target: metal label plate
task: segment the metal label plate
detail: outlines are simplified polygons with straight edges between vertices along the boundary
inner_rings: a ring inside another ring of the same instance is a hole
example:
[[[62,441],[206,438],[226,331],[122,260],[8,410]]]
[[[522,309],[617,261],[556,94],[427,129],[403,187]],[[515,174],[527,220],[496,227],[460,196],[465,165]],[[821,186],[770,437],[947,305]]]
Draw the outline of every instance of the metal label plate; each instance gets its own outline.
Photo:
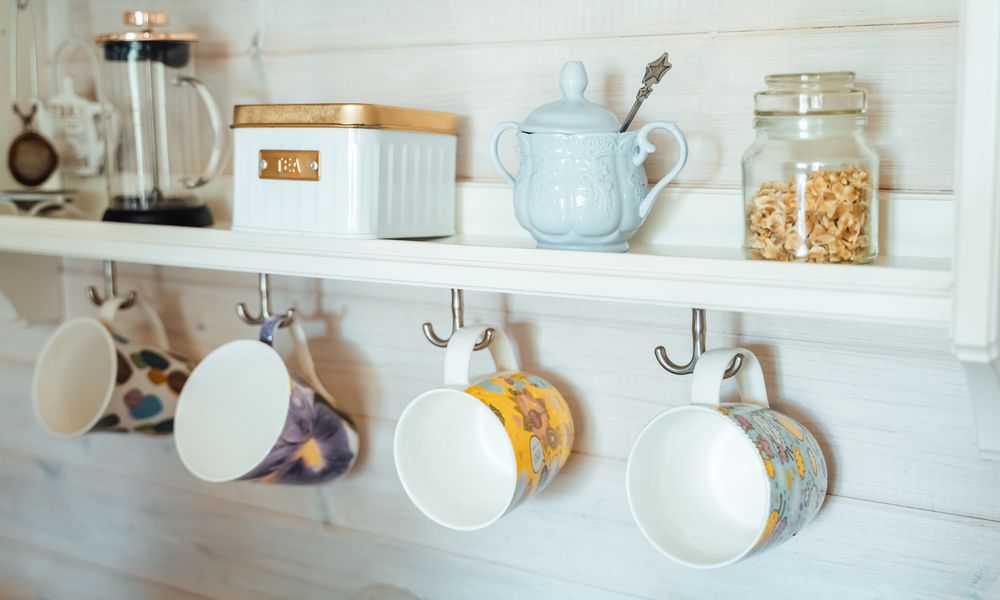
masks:
[[[318,181],[320,177],[320,152],[313,150],[259,150],[259,156],[258,173],[259,179],[267,179],[313,181]]]

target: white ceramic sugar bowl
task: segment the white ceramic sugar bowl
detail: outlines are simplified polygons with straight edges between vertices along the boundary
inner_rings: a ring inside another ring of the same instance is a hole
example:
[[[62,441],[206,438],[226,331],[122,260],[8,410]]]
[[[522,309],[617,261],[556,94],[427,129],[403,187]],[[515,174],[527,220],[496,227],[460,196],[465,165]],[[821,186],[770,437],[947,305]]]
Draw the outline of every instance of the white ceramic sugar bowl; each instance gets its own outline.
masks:
[[[503,122],[497,128],[490,143],[493,165],[513,188],[515,214],[519,223],[533,235],[539,248],[623,252],[629,249],[628,241],[647,217],[660,191],[676,177],[687,160],[687,144],[683,134],[673,122],[651,122],[637,131],[619,133],[620,123],[610,111],[585,99],[583,94],[588,82],[583,64],[577,60],[564,64],[560,78],[563,98],[535,109],[523,123]],[[676,138],[679,149],[676,163],[652,189],[647,190],[647,178],[643,164],[655,147],[647,137],[656,129],[666,130]],[[503,166],[498,155],[498,141],[507,129],[518,130],[518,150],[522,159],[516,177]]]

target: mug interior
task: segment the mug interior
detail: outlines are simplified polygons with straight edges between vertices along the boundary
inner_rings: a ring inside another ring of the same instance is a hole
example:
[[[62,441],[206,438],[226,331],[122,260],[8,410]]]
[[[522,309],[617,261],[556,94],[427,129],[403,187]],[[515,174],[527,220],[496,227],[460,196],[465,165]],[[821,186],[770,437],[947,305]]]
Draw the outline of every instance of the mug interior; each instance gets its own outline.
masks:
[[[498,520],[507,510],[515,492],[517,467],[514,452],[504,426],[488,407],[467,393],[453,389],[437,389],[419,396],[404,410],[397,425],[394,442],[394,455],[397,472],[405,491],[413,502],[427,517],[446,527],[459,530],[471,530],[483,528]]]
[[[44,428],[52,434],[65,437],[80,435],[90,430],[102,417],[110,401],[116,381],[117,351],[111,335],[99,321],[88,317],[66,322],[56,330],[44,347],[36,364],[33,383],[33,397],[37,417]]]
[[[264,460],[277,441],[283,429],[288,412],[291,385],[288,370],[283,360],[273,348],[256,340],[239,340],[224,345],[212,352],[192,371],[179,397],[174,426],[175,441],[179,456],[188,470],[201,479],[212,482],[235,480],[248,473]]]
[[[627,486],[630,508],[639,527],[650,542],[669,558],[688,566],[704,568],[720,567],[737,561],[753,549],[764,529],[769,509],[770,484],[757,448],[736,424],[710,407],[686,406],[667,411],[649,423],[634,444],[627,467]]]

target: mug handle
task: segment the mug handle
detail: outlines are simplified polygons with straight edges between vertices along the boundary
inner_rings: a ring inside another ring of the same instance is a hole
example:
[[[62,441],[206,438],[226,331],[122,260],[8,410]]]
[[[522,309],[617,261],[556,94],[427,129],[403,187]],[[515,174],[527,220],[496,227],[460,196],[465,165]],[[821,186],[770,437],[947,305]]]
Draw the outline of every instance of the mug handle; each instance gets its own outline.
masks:
[[[139,307],[145,317],[152,327],[154,343],[158,349],[170,350],[169,342],[163,322],[153,308],[140,298],[134,306]],[[128,296],[122,297],[113,297],[107,300],[100,306],[98,318],[109,331],[114,331],[114,321],[118,311],[124,303],[128,301]]]
[[[460,328],[454,333],[448,343],[445,358],[445,367],[444,382],[445,386],[467,388],[470,384],[470,365],[475,346],[489,328],[493,328],[494,334],[493,339],[488,347],[498,372],[519,371],[519,365],[508,338],[500,328],[489,325],[476,325]]]
[[[504,132],[509,129],[517,130],[520,124],[510,121],[500,123],[494,132],[490,144],[491,160],[494,167],[512,188],[515,186],[515,178],[505,167],[501,162],[498,151],[498,144],[501,137]]]
[[[302,327],[298,322],[293,321],[288,325],[293,341],[293,353],[299,368],[299,372],[313,388],[328,400],[332,406],[337,407],[336,399],[323,384],[316,369],[315,364],[308,345],[308,340]],[[278,314],[269,318],[261,327],[259,338],[261,342],[273,347],[274,335],[284,319],[286,318],[284,314]]]
[[[645,219],[648,215],[661,190],[673,180],[685,166],[688,156],[688,147],[685,136],[675,123],[658,121],[649,123],[641,128],[636,137],[636,145],[638,152],[633,156],[632,161],[635,166],[643,165],[648,155],[656,151],[655,145],[650,142],[648,138],[650,132],[656,129],[666,130],[674,136],[678,144],[678,157],[676,163],[667,174],[663,176],[655,186],[649,191],[640,204],[640,218]]]
[[[742,366],[735,376],[741,402],[769,408],[764,375],[757,357],[749,350],[742,348],[720,348],[707,351],[700,356],[695,366],[692,385],[692,404],[714,407],[720,407],[721,384],[726,370],[737,355],[743,355]]]
[[[196,178],[187,178],[182,182],[186,188],[193,189],[205,185],[217,175],[222,165],[223,155],[226,140],[223,119],[217,104],[211,93],[201,80],[195,77],[187,76],[179,76],[175,81],[175,85],[188,85],[195,91],[207,110],[213,137],[213,144],[209,158],[201,174]]]

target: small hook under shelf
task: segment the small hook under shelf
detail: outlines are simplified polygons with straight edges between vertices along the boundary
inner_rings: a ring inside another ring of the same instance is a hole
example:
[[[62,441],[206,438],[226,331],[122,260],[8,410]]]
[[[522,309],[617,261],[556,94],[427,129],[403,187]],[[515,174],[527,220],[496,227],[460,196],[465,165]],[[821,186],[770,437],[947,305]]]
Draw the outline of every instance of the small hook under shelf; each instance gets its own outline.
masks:
[[[464,299],[463,290],[452,288],[451,293],[452,330],[447,338],[441,338],[434,332],[433,325],[429,322],[425,322],[422,327],[426,339],[434,345],[438,347],[447,347],[448,343],[455,331],[464,327]],[[488,328],[480,340],[474,346],[475,351],[481,350],[489,346],[493,339],[494,335],[494,329]]]
[[[698,360],[706,349],[706,320],[705,309],[697,308],[692,310],[692,353],[691,358],[685,365],[679,365],[671,361],[664,346],[655,347],[654,354],[661,367],[670,372],[677,375],[684,375],[693,373]],[[724,378],[730,378],[737,374],[743,363],[743,356],[741,354],[736,356],[727,368],[724,374]]]
[[[104,293],[103,297],[95,286],[89,286],[87,289],[87,295],[93,304],[100,306],[109,300],[118,296],[117,285],[117,271],[115,262],[109,260],[103,262],[104,276]],[[120,307],[122,309],[128,308],[134,305],[137,299],[137,294],[133,289],[127,293],[127,298]]]
[[[236,305],[236,310],[237,314],[245,323],[255,325],[263,324],[268,319],[277,314],[272,311],[270,292],[270,280],[268,274],[260,273],[258,279],[259,305],[260,309],[257,315],[252,315],[249,306],[245,303],[240,303]],[[280,327],[285,327],[293,322],[295,315],[295,308],[294,307],[285,311]]]

